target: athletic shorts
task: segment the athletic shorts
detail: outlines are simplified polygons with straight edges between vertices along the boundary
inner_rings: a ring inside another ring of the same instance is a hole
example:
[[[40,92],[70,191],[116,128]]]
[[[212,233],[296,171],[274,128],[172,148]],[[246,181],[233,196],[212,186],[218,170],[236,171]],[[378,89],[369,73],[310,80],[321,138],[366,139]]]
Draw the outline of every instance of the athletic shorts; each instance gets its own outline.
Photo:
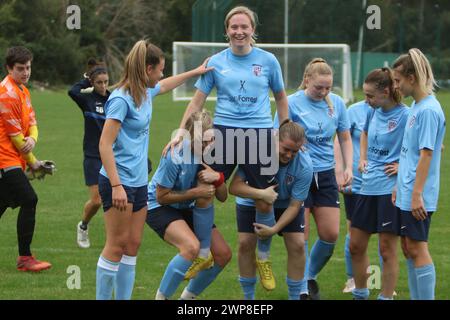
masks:
[[[400,234],[401,236],[405,236],[414,240],[419,241],[427,242],[428,240],[430,224],[431,224],[431,219],[433,212],[428,212],[428,215],[426,219],[422,221],[417,220],[413,215],[411,211],[404,211],[398,208],[397,207],[400,217],[401,221]]]
[[[254,233],[254,228],[253,224],[256,218],[256,211],[255,207],[236,204],[237,228],[238,232],[245,233]],[[302,206],[297,216],[286,226],[278,233],[281,237],[283,233],[304,232],[304,207]],[[275,220],[278,221],[281,216],[286,209],[284,208],[275,208],[274,211],[275,216]]]
[[[83,163],[83,165],[85,181],[86,186],[89,186],[98,185],[99,175],[100,170],[102,165],[101,159],[100,158],[90,157],[85,157]]]
[[[262,175],[262,169],[266,168],[270,168],[273,161],[277,161],[278,167],[278,159],[273,157],[271,150],[276,151],[272,145],[272,129],[242,129],[224,126],[215,125],[214,129],[219,130],[223,139],[216,138],[216,144],[223,140],[223,148],[214,149],[212,155],[213,159],[220,159],[222,163],[215,163],[209,164],[214,171],[223,172],[226,181],[232,174],[237,164],[244,172],[249,185],[259,189],[264,189],[272,185],[276,184],[275,177],[277,170],[272,174]],[[247,137],[244,143],[234,136],[233,142],[233,134],[228,140],[227,135],[237,130],[243,130],[242,132],[249,134],[255,132],[256,141],[251,141]],[[261,150],[262,139],[266,140],[264,144],[266,150]],[[261,156],[257,155],[261,152]]]
[[[133,187],[122,185],[127,195],[127,202],[133,204],[132,212],[136,212],[143,208],[147,206],[148,194],[147,185],[139,187]],[[112,188],[109,179],[105,177],[101,174],[99,174],[99,193],[101,197],[104,212],[107,212],[112,206]]]
[[[400,216],[396,207],[392,203],[390,194],[386,195],[359,195],[359,197],[354,210],[351,221],[351,227],[360,229],[370,233],[391,233],[396,235],[400,235]]]
[[[359,198],[359,194],[343,194],[344,200],[346,215],[347,220],[351,221],[351,217],[352,217],[355,211],[355,207],[358,199]]]
[[[177,209],[166,205],[154,209],[148,210],[146,222],[149,226],[151,228],[158,234],[160,238],[164,240],[164,236],[167,228],[173,221],[180,220],[184,220],[188,225],[192,231],[194,231],[193,222],[193,214],[192,209]],[[213,228],[217,228],[215,224],[213,224]]]
[[[334,168],[326,171],[320,172],[314,172],[308,196],[304,203],[305,208],[322,207],[332,207],[339,208],[340,206],[338,187],[336,180]]]

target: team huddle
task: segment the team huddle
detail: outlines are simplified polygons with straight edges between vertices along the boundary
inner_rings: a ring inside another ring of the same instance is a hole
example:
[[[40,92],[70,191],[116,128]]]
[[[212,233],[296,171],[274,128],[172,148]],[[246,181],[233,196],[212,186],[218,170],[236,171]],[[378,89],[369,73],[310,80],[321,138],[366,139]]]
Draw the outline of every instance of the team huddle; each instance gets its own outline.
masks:
[[[331,92],[333,85],[333,69],[323,58],[315,58],[306,65],[297,93],[286,96],[280,64],[274,55],[255,46],[256,15],[249,8],[240,6],[229,11],[224,22],[229,47],[206,60],[202,65],[188,72],[162,79],[165,62],[163,51],[148,41],[138,41],[127,56],[122,77],[111,92],[107,90],[109,80],[106,66],[91,59],[85,77],[70,89],[69,94],[84,114],[84,174],[90,197],[84,206],[82,219],[77,226],[77,243],[82,248],[89,248],[88,223],[102,205],[104,212],[106,242],[98,260],[96,275],[96,300],[132,299],[137,258],[145,223],[163,240],[179,250],[168,264],[154,298],[160,300],[171,299],[184,280],[188,281],[179,299],[195,300],[220,274],[231,259],[232,251],[214,221],[215,201],[226,202],[229,193],[235,196],[238,248],[239,281],[244,299],[254,300],[258,275],[262,286],[269,291],[276,287],[271,261],[271,239],[277,234],[283,237],[287,253],[286,280],[289,300],[320,300],[318,276],[333,254],[339,231],[340,209],[339,192],[344,196],[348,230],[345,243],[346,272],[348,279],[344,292],[351,292],[354,299],[369,299],[367,246],[372,233],[379,234],[379,252],[382,271],[382,285],[378,300],[392,300],[395,295],[399,266],[397,246],[400,240],[408,268],[408,283],[411,299],[435,299],[436,272],[428,248],[428,237],[432,214],[437,210],[441,154],[445,129],[444,113],[434,94],[435,80],[428,60],[419,49],[411,49],[396,60],[391,68],[374,69],[366,76],[363,87],[365,100],[347,107],[341,97]],[[32,151],[37,141],[37,125],[26,84],[30,76],[32,55],[25,47],[15,47],[8,49],[6,63],[8,75],[0,84],[0,217],[8,207],[20,207],[17,226],[19,247],[18,271],[39,271],[51,268],[51,263],[37,260],[31,253],[30,245],[33,236],[37,197],[24,172],[25,168],[34,175],[44,172],[46,162],[37,160]],[[196,76],[195,93],[186,109],[176,135],[165,147],[155,173],[149,182],[149,129],[152,118],[152,101],[155,96],[168,92]],[[218,93],[213,117],[204,107],[207,97],[215,89]],[[317,240],[310,248],[308,243],[311,215],[317,227]],[[272,117],[269,91],[275,97],[276,115]],[[402,97],[412,97],[414,101],[410,108],[402,104]]]

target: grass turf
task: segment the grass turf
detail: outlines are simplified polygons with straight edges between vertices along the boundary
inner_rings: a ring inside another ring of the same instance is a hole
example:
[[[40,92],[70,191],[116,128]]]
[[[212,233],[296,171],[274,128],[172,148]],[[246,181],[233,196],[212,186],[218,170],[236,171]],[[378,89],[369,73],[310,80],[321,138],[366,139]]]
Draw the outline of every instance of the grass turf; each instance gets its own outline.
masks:
[[[103,210],[99,211],[90,224],[91,249],[78,249],[76,242],[76,226],[81,217],[82,208],[88,196],[88,191],[84,184],[82,161],[83,118],[80,111],[63,91],[34,91],[31,96],[38,118],[40,137],[35,152],[39,159],[51,159],[56,162],[58,170],[55,175],[32,183],[39,197],[36,227],[32,248],[34,254],[40,259],[50,261],[53,265],[52,269],[38,274],[23,273],[16,270],[17,247],[16,224],[18,210],[8,209],[0,220],[0,299],[95,299],[95,278],[96,264],[104,243]],[[447,236],[450,232],[450,221],[447,214],[450,203],[449,173],[450,165],[450,135],[448,132],[445,139],[446,148],[442,157],[439,209],[433,216],[430,234],[430,249],[437,271],[436,299],[450,299],[450,284],[447,280],[450,276],[450,256]],[[162,241],[151,229],[146,226],[138,260],[133,299],[153,299],[167,264],[177,251]],[[234,199],[231,195],[226,204],[216,204],[216,223],[234,252],[232,261],[207,290],[201,295],[201,299],[242,299],[242,293],[238,282],[237,251],[237,236],[235,218]],[[186,102],[173,102],[170,94],[155,98],[150,135],[150,157],[156,170],[162,148],[168,142],[171,133],[178,125],[186,106]],[[340,235],[334,254],[318,278],[322,299],[351,299],[351,295],[341,293],[346,278],[344,257],[345,217],[342,207]],[[277,288],[268,294],[258,283],[256,294],[257,299],[287,299],[286,270],[286,253],[282,239],[277,235],[272,243],[273,267],[277,282]],[[398,299],[408,299],[406,264],[399,247],[400,273],[397,287]],[[81,269],[81,289],[69,289],[67,283],[71,274],[67,272],[69,267],[75,265]],[[449,119],[450,93],[442,92],[437,95]],[[372,264],[378,264],[377,243],[373,236],[369,249]],[[311,248],[316,238],[316,234],[313,223],[309,242]],[[174,298],[178,297],[185,285],[181,285]],[[375,298],[379,290],[372,290],[371,299]],[[212,111],[213,104],[208,102],[208,108]],[[362,99],[361,92],[355,95]]]

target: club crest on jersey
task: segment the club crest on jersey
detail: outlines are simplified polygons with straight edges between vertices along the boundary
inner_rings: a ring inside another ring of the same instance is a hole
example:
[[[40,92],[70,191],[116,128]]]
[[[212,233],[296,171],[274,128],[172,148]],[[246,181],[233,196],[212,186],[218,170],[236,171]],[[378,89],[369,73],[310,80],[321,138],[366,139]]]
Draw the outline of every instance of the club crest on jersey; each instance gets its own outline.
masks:
[[[253,70],[254,75],[256,76],[260,76],[262,72],[262,66],[257,64],[252,64]]]
[[[333,118],[334,114],[334,110],[330,108],[328,108],[328,116],[332,118]]]
[[[389,132],[393,131],[396,127],[397,125],[397,121],[395,120],[389,120],[388,123],[388,130]]]
[[[412,116],[410,120],[408,126],[409,124],[409,128],[412,128],[414,125],[416,118],[415,116]]]
[[[294,179],[294,177],[290,175],[286,175],[285,181],[287,185],[289,185],[293,183]]]

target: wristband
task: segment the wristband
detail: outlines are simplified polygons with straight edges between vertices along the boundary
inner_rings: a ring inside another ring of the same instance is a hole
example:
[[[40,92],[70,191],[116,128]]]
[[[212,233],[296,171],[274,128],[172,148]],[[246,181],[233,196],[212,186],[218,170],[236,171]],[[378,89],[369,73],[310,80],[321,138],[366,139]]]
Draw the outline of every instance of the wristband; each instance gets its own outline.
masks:
[[[218,180],[216,180],[213,184],[216,188],[220,187],[225,181],[224,175],[223,172],[219,172],[220,176]]]
[[[120,186],[122,186],[122,184],[116,184],[118,185],[113,185],[111,186],[112,188]]]

